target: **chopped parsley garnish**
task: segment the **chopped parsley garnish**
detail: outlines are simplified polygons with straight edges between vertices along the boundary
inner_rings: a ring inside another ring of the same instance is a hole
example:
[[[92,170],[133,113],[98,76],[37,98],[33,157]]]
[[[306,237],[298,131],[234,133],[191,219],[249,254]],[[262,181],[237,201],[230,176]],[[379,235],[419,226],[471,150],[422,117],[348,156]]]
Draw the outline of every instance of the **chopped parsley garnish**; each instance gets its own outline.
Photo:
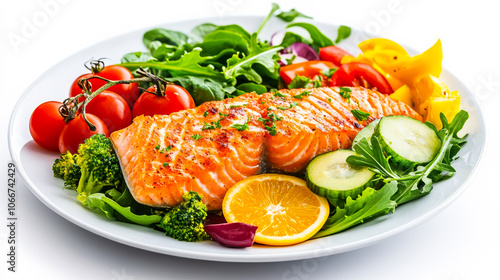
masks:
[[[209,116],[208,115],[208,111],[205,111],[203,115],[205,117]]]
[[[330,69],[323,71],[322,70],[322,74],[326,76],[327,78],[331,78],[333,75],[338,69],[339,68],[330,68]]]
[[[277,91],[275,92],[274,92],[273,96],[278,97],[280,97],[284,98],[287,96]]]
[[[297,102],[294,102],[290,103],[289,107],[277,107],[277,109],[283,110],[287,110],[297,106],[298,104]]]
[[[240,131],[244,131],[249,129],[248,123],[251,119],[251,118],[249,115],[247,122],[246,122],[243,124],[235,124],[231,125],[231,127],[236,129]]]
[[[344,87],[340,87],[339,90],[339,94],[345,99],[346,99],[348,103],[350,103],[350,99],[352,90],[350,88]]]
[[[274,113],[273,114],[272,112],[268,114],[269,120],[274,121],[279,121],[283,119],[283,118],[279,116]]]
[[[293,80],[292,80],[288,86],[289,89],[296,88],[316,88],[321,86],[322,84],[322,80],[321,76],[316,76],[317,79],[312,80],[309,78],[304,76],[296,75]]]
[[[169,166],[169,163],[165,162],[163,162],[163,166],[165,167]]]
[[[169,146],[160,150],[160,154],[161,152],[162,154],[167,152],[171,150],[171,145],[169,145]]]
[[[247,106],[246,102],[245,104],[234,105],[230,105],[229,109],[230,108],[234,108],[245,107]]]
[[[328,102],[331,103],[332,101],[332,99],[330,98],[328,98]]]
[[[162,154],[167,152],[171,150],[171,145],[168,146],[168,147],[161,149],[161,150],[160,149],[161,147],[159,144],[155,146],[155,149],[160,151]]]
[[[270,135],[272,136],[276,135],[277,132],[276,127],[275,121],[274,123],[273,121],[271,126],[268,126],[264,124],[265,129],[269,131]]]
[[[370,115],[370,113],[365,112],[361,110],[354,109],[350,111],[358,121],[362,121],[367,120],[367,119]]]
[[[197,141],[201,139],[202,138],[204,137],[198,134],[196,134],[191,136],[194,140],[196,140]]]
[[[294,98],[303,99],[301,98],[307,96],[312,92],[307,90],[305,91],[304,91],[297,95],[293,96]]]
[[[293,64],[293,62],[296,58],[297,57],[294,53],[293,56],[291,58],[287,59],[285,59],[287,64],[288,65]]]
[[[207,130],[212,129],[221,128],[221,126],[219,122],[221,120],[215,122],[211,122],[209,125],[207,122],[204,122],[204,126],[203,126],[202,130]]]

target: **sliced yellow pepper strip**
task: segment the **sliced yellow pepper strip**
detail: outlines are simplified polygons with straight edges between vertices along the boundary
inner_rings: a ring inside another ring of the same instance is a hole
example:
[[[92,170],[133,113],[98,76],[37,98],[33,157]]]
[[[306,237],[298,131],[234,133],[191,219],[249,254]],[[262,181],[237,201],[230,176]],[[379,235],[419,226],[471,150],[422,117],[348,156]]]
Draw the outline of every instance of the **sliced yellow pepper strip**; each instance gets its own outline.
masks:
[[[406,50],[401,46],[395,42],[391,40],[383,38],[374,38],[372,39],[368,39],[358,44],[358,46],[364,54],[365,52],[372,51],[389,50],[394,52],[398,54],[398,55],[409,56]]]
[[[374,62],[380,66],[383,70],[403,82],[407,84],[413,85],[426,75],[432,75],[438,77],[442,70],[442,60],[443,58],[441,41],[439,39],[431,48],[420,54],[412,57],[395,55],[395,53],[390,51],[382,52],[378,52],[373,58]]]

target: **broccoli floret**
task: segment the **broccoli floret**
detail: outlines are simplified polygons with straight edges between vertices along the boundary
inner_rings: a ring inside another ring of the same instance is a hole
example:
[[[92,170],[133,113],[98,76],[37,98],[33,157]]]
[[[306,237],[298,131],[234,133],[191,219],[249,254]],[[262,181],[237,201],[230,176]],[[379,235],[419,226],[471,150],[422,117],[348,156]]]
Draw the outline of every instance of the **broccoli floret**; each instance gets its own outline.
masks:
[[[182,196],[183,202],[168,212],[164,216],[158,226],[164,230],[165,230],[166,235],[178,240],[192,242],[201,241],[210,239],[209,235],[204,231],[203,224],[204,221],[207,216],[207,208],[199,194],[193,191],[190,191]]]
[[[63,179],[65,187],[73,189],[77,188],[79,181],[81,177],[81,172],[80,167],[76,164],[78,156],[77,154],[71,154],[69,151],[61,155],[61,159],[56,159],[52,167],[53,173],[55,177]]]
[[[123,177],[119,163],[119,161],[112,147],[111,141],[104,134],[93,134],[90,138],[86,139],[84,143],[79,146],[78,151],[78,155],[76,163],[81,169],[81,177],[78,184],[77,190],[78,194],[77,199],[85,205],[85,201],[87,196],[94,193],[99,192],[105,187],[121,187],[123,181]]]
[[[86,197],[91,194],[101,191],[104,187],[108,187],[121,189],[124,181],[118,159],[112,148],[111,140],[102,134],[94,134],[82,144],[80,144],[77,155],[69,152],[62,154],[60,159],[56,159],[52,167],[53,171],[55,177],[63,179],[66,187],[74,189],[78,192],[77,199],[86,205]]]

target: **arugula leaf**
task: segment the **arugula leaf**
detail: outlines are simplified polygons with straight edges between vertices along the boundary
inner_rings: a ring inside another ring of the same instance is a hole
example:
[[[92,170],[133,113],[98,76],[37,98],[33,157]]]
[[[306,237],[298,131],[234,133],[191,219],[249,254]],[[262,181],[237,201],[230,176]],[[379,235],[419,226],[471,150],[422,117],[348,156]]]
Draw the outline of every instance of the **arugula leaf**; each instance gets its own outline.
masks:
[[[115,201],[102,193],[96,193],[89,195],[86,199],[87,206],[93,209],[98,209],[102,211],[109,219],[116,219],[115,215],[115,211],[121,215],[129,221],[140,225],[147,226],[160,222],[162,218],[160,215],[138,215],[132,212],[130,207],[124,207],[119,204]]]
[[[193,28],[190,33],[191,37],[194,42],[198,43],[203,41],[206,35],[212,32],[217,29],[218,26],[212,23],[203,23]]]
[[[385,178],[399,179],[400,177],[393,169],[389,162],[389,158],[385,156],[383,150],[379,141],[376,136],[371,136],[371,147],[366,138],[363,138],[353,146],[353,148],[357,155],[347,157],[346,162],[351,165],[369,167],[372,172],[379,174]]]
[[[256,34],[260,33],[260,32],[267,23],[272,17],[275,13],[277,11],[280,9],[279,5],[275,3],[272,3],[272,7],[271,10],[267,16],[263,21],[255,33]]]
[[[279,67],[277,60],[277,52],[284,47],[278,46],[272,47],[267,44],[259,44],[256,32],[251,37],[248,54],[246,55],[234,54],[231,58],[227,60],[227,67],[224,67],[223,72],[226,78],[235,81],[240,76],[244,76],[248,81],[258,83],[258,84],[262,83],[262,75],[252,67],[256,64],[262,65],[268,73],[278,73]]]
[[[226,84],[210,78],[203,77],[190,76],[180,77],[165,78],[165,80],[176,83],[186,89],[190,93],[197,106],[205,102],[209,101],[220,100],[224,99],[227,94],[234,92],[235,88]]]
[[[343,231],[351,227],[364,222],[369,219],[386,214],[390,211],[394,211],[396,204],[391,198],[398,189],[395,181],[387,184],[378,190],[368,187],[354,200],[350,197],[348,197],[343,208],[337,207],[334,214],[328,218],[321,230],[311,238],[317,238],[329,235]]]
[[[334,44],[331,40],[331,39],[326,36],[315,26],[311,24],[302,22],[296,22],[298,23],[293,23],[288,25],[286,28],[296,27],[300,27],[305,29],[310,35],[312,40],[312,47],[317,51],[319,51],[319,48],[333,45]]]
[[[201,66],[200,63],[210,59],[212,57],[203,57],[199,54],[203,51],[199,48],[195,48],[190,52],[186,53],[178,60],[157,61],[135,62],[129,62],[121,63],[120,65],[128,68],[135,69],[139,67],[148,67],[167,71],[174,76],[202,76],[214,79],[220,81],[225,81],[225,78],[223,74],[213,69],[213,67],[207,66]]]
[[[291,22],[297,18],[297,17],[301,17],[305,18],[312,19],[312,17],[305,15],[292,8],[290,11],[286,12],[282,12],[276,16],[286,22]]]
[[[146,32],[143,36],[143,42],[145,46],[149,48],[150,44],[155,41],[158,41],[162,43],[175,46],[179,46],[184,44],[189,43],[189,36],[183,33],[178,31],[174,31],[161,28],[155,28]]]
[[[245,83],[238,85],[236,88],[241,91],[242,91],[242,93],[254,92],[258,94],[262,94],[267,92],[267,90],[266,86],[260,84],[252,83]]]
[[[220,53],[225,50],[231,50],[233,54],[240,52],[245,54],[249,54],[249,38],[247,38],[241,33],[230,30],[216,29],[216,30],[206,35],[203,42],[195,46],[202,48],[202,56],[211,56],[216,55]]]
[[[303,37],[293,32],[286,32],[284,36],[280,45],[286,48],[290,46],[294,43],[297,42],[301,42],[309,45],[313,42],[309,39]]]
[[[131,62],[145,62],[154,59],[152,55],[150,53],[142,52],[132,52],[134,53],[129,53],[124,55],[121,60],[122,63]]]
[[[337,37],[335,41],[335,44],[338,44],[340,41],[349,37],[351,33],[351,28],[347,26],[341,25],[338,29],[338,33]]]

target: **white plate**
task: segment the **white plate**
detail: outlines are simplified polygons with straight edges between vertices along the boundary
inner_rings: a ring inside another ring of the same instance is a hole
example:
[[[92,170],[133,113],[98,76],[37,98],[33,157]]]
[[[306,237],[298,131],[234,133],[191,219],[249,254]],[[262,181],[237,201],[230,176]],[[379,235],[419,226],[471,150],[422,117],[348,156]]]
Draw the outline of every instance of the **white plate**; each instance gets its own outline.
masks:
[[[214,242],[189,243],[177,241],[166,237],[160,232],[144,227],[109,220],[85,208],[75,199],[76,193],[70,190],[62,190],[62,182],[52,176],[51,165],[58,155],[39,148],[33,141],[29,133],[28,124],[31,113],[40,103],[50,100],[65,100],[72,81],[79,75],[85,72],[83,63],[91,58],[103,57],[110,58],[112,63],[117,63],[123,54],[144,49],[142,42],[142,35],[147,29],[135,31],[103,42],[77,53],[55,65],[34,82],[21,97],[16,106],[11,117],[8,136],[11,155],[21,176],[34,194],[52,210],[68,220],[89,231],[109,239],[138,248],[175,256],[206,260],[236,262],[258,262],[281,261],[311,258],[345,252],[366,246],[392,236],[423,222],[442,210],[456,199],[470,180],[484,149],[485,141],[485,125],[477,102],[470,91],[452,74],[445,70],[440,77],[454,90],[458,90],[462,96],[463,108],[469,112],[470,116],[463,131],[469,134],[467,143],[460,152],[460,158],[453,164],[457,171],[452,179],[435,184],[432,194],[397,208],[395,213],[384,216],[332,236],[305,242],[297,245],[285,247],[269,247],[257,245],[247,249],[232,249],[223,247]],[[165,28],[187,32],[196,25],[206,22],[212,22],[216,24],[238,24],[251,31],[256,30],[261,21],[259,17],[238,17],[194,20],[168,24]],[[356,44],[370,36],[354,29],[352,35],[339,45],[354,53],[358,53]],[[269,38],[272,33],[284,28],[285,24],[277,19],[271,21],[261,34],[261,38]],[[315,22],[316,26],[332,39],[336,38],[337,26]]]

